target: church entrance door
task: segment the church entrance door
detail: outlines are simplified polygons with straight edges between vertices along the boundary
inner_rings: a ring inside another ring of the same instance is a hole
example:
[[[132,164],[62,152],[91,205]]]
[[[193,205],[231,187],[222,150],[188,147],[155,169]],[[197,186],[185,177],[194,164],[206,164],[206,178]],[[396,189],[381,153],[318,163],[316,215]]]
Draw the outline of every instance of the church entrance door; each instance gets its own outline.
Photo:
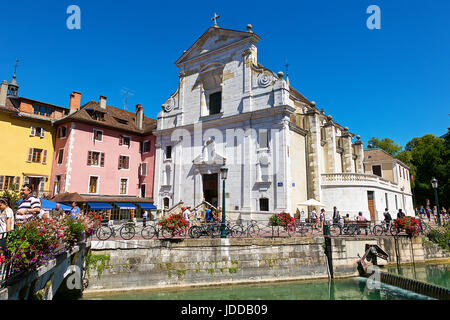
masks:
[[[218,203],[218,175],[219,174],[216,173],[212,174],[204,174],[202,175],[203,183],[203,193],[205,201],[206,201],[216,207],[217,207]]]

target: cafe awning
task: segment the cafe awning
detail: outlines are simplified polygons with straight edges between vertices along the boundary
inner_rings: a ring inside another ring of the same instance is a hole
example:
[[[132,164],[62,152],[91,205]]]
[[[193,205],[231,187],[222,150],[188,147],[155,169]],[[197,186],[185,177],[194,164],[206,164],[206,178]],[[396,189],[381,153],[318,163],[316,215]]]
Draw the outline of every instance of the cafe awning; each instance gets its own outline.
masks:
[[[91,209],[92,210],[96,210],[111,209],[113,208],[110,204],[102,202],[89,202],[87,203]]]
[[[123,209],[136,209],[136,206],[131,203],[114,203],[118,208]]]
[[[137,205],[139,205],[142,209],[153,210],[157,210],[157,207],[152,203],[137,203]]]

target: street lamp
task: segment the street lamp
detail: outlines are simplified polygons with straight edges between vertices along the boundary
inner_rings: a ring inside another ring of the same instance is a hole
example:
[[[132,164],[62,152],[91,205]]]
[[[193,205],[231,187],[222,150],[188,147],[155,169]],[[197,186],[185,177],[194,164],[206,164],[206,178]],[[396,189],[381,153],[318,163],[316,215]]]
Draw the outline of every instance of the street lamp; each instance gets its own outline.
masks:
[[[438,199],[438,195],[437,191],[438,185],[438,181],[434,176],[431,181],[432,188],[434,189],[435,194],[435,198],[437,210],[438,220],[438,226],[441,226],[440,211]]]
[[[225,223],[225,194],[225,181],[227,178],[228,169],[225,165],[220,168],[221,176],[223,183],[222,202],[222,223],[221,238],[226,238]]]

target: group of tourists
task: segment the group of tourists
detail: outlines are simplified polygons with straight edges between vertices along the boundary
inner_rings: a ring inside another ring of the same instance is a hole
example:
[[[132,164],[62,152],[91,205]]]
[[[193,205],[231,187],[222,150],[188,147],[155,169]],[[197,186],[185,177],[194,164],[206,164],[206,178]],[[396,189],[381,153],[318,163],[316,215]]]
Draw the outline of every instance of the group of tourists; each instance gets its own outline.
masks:
[[[207,209],[205,210],[204,215],[199,212],[198,208],[194,208],[191,212],[191,208],[192,207],[188,206],[187,207],[183,207],[181,208],[181,212],[185,221],[189,224],[194,221],[199,222],[211,223],[215,221],[218,221],[219,219],[220,210],[216,210],[215,208]]]
[[[428,205],[425,209],[423,205],[421,205],[419,210],[418,211],[419,217],[423,220],[428,219],[428,222],[431,222],[433,217],[433,219],[434,223],[438,223],[438,211],[437,206],[434,206],[432,210]],[[445,207],[441,207],[440,212],[441,222],[447,222],[449,219],[449,213],[446,209]]]
[[[14,206],[9,198],[0,198],[0,233],[8,232],[14,229],[14,226],[22,224],[32,218],[41,218],[45,217],[49,214],[52,216],[64,216],[66,215],[65,211],[60,208],[60,203],[55,205],[56,208],[49,212],[42,209],[40,198],[34,196],[32,186],[31,184],[24,184],[20,190],[20,196],[22,200],[20,203],[16,212],[13,211]],[[74,201],[69,214],[72,219],[76,220],[81,213],[80,209]]]

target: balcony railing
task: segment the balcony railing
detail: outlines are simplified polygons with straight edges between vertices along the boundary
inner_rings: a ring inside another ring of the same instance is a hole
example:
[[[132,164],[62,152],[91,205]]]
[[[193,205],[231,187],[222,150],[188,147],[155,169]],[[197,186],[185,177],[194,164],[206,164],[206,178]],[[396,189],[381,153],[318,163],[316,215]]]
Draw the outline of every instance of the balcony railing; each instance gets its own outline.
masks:
[[[373,174],[353,173],[331,173],[327,174],[321,174],[321,183],[324,185],[328,185],[351,184],[362,184],[373,183],[390,187],[395,188],[399,187],[398,183],[395,183]]]

